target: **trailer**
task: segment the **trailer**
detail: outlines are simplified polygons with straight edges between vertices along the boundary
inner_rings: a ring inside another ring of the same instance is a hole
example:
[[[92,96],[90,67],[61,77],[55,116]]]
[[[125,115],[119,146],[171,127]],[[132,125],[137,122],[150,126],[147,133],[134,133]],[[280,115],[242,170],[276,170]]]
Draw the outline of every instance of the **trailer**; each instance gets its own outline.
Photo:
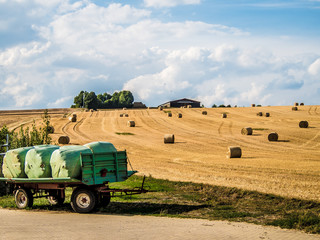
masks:
[[[137,172],[132,170],[128,172],[128,165],[131,165],[128,159],[126,151],[117,151],[115,152],[80,153],[81,178],[73,178],[69,177],[61,178],[0,178],[0,181],[6,181],[14,186],[14,196],[16,205],[20,210],[28,207],[32,207],[34,198],[39,198],[46,197],[51,205],[60,205],[64,203],[65,199],[65,191],[67,187],[72,187],[73,191],[71,197],[71,206],[74,211],[78,213],[88,213],[94,211],[97,207],[109,205],[111,197],[140,194],[148,192],[144,187],[145,178],[143,178],[141,187],[130,189],[120,189],[110,188],[109,184],[113,182],[119,182],[124,181]]]

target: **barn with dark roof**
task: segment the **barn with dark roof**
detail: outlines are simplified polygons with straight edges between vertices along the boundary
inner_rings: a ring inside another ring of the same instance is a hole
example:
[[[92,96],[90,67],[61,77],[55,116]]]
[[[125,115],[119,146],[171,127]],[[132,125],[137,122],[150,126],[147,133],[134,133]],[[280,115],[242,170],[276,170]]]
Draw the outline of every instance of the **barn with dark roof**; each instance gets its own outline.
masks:
[[[200,103],[201,102],[190,99],[185,98],[181,99],[180,99],[167,102],[160,105],[159,106],[170,108],[171,107],[178,107],[176,108],[183,107],[187,107],[189,105],[193,108],[200,108]]]

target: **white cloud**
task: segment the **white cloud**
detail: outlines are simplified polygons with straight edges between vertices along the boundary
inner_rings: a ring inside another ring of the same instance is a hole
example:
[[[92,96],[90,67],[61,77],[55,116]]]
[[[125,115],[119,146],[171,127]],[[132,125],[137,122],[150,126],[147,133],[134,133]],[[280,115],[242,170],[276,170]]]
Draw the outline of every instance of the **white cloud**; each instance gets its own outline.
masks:
[[[148,7],[162,8],[163,7],[174,7],[180,5],[189,5],[200,4],[201,2],[201,0],[144,0],[144,4]]]
[[[320,77],[320,58],[319,58],[313,62],[309,67],[308,70],[311,75],[319,75]]]
[[[130,5],[110,4],[105,7],[96,5],[89,1],[54,1],[48,5],[35,0],[31,3],[51,14],[43,18],[39,12],[34,16],[26,17],[37,37],[24,43],[15,44],[0,51],[0,82],[3,86],[0,95],[1,103],[5,99],[12,99],[11,107],[69,107],[72,103],[72,97],[78,94],[80,90],[94,91],[98,94],[107,91],[111,93],[116,90],[125,89],[133,91],[136,101],[143,101],[148,105],[157,105],[169,100],[187,97],[201,100],[207,107],[214,103],[218,104],[247,105],[253,102],[264,104],[292,103],[291,96],[307,96],[310,102],[320,100],[315,89],[319,88],[314,77],[320,74],[320,53],[316,45],[297,41],[293,38],[287,39],[276,38],[262,39],[236,28],[217,24],[211,24],[199,21],[163,22],[153,17],[151,10],[136,8]],[[176,4],[192,4],[197,2],[177,1],[169,1]],[[314,50],[312,54],[305,53],[310,49]],[[33,21],[29,19],[41,19],[41,21]],[[0,109],[5,104],[0,103]]]

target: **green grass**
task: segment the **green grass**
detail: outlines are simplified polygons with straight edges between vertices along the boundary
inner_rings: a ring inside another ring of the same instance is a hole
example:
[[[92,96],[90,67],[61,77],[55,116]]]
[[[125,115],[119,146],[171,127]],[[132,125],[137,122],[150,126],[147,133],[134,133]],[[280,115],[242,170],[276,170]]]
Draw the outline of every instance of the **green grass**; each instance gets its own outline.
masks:
[[[260,131],[269,130],[268,128],[252,128],[252,130]]]
[[[133,133],[125,132],[114,132],[118,135],[135,135]]]
[[[192,183],[188,182],[177,182],[146,177],[145,187],[154,191],[144,194],[122,197],[114,197],[111,202],[107,207],[98,209],[100,212],[112,214],[130,214],[173,217],[188,218],[196,218],[214,220],[225,220],[241,222],[247,222],[264,225],[271,225],[289,229],[297,229],[312,233],[320,234],[320,203],[318,202],[291,198],[286,198],[279,196],[234,188]],[[37,209],[67,211],[72,211],[70,204],[71,189],[67,189],[65,204],[61,207],[50,206],[46,199],[35,199],[33,209]],[[131,188],[139,186],[142,181],[142,177],[137,176],[133,176],[124,182],[109,184],[113,188]],[[0,207],[15,208],[13,196],[0,197]]]

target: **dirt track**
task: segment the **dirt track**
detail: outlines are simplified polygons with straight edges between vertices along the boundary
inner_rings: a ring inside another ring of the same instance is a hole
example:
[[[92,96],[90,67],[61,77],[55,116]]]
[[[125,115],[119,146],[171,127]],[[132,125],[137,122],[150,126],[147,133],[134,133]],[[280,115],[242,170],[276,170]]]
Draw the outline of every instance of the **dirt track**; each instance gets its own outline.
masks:
[[[78,120],[74,123],[63,117],[64,112],[52,114],[51,121],[56,131],[52,136],[55,143],[60,135],[69,135],[72,144],[83,144],[93,141],[110,141],[120,150],[126,149],[130,160],[134,168],[142,174],[173,180],[200,182],[218,185],[229,186],[286,196],[320,201],[320,106],[300,106],[298,111],[292,111],[290,106],[276,107],[188,109],[166,109],[171,111],[174,116],[168,117],[166,113],[157,109],[121,110],[113,110],[90,112],[76,112]],[[27,121],[26,127],[34,118],[39,125],[41,121],[40,116],[31,115],[27,117],[26,113],[21,112],[21,116],[12,116],[8,114],[1,116],[1,122],[7,121],[12,129]],[[226,159],[227,146],[241,146],[244,156],[240,159]],[[163,136],[168,133],[175,134],[176,144],[163,144]],[[279,142],[268,142],[267,135],[271,132],[279,133]],[[241,135],[242,127],[251,127],[255,129],[252,136]],[[310,127],[305,129],[299,128],[298,123],[302,120],[307,120]],[[127,127],[127,120],[134,120],[137,125],[133,128]],[[270,117],[258,117],[257,112],[270,113]],[[116,132],[128,132],[135,135],[117,135]],[[127,113],[130,117],[120,117],[120,113]],[[227,112],[227,118],[220,118],[223,112]],[[202,110],[207,110],[208,115],[201,115]],[[183,118],[177,118],[177,113],[183,113]]]
[[[319,235],[310,235],[296,231],[283,230],[278,228],[270,227],[265,227],[244,223],[231,223],[223,221],[214,221],[187,219],[179,219],[156,217],[130,216],[126,216],[95,214],[82,214],[47,212],[38,212],[18,210],[12,210],[0,209],[0,240],[31,239],[39,239],[64,240],[75,239],[79,240],[84,239],[117,239],[134,240],[139,239],[143,240],[158,239],[204,239],[234,240],[253,239],[302,240],[311,240],[320,239]]]

